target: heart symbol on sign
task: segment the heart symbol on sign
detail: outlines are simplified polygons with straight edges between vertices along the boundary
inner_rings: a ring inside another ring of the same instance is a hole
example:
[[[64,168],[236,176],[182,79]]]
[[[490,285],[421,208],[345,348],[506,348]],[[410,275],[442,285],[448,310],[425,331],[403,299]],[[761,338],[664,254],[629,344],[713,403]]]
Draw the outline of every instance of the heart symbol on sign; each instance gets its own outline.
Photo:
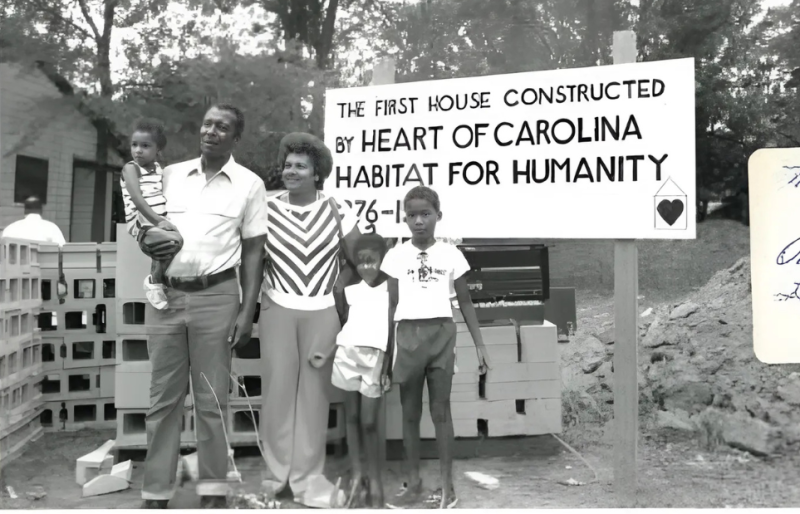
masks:
[[[671,226],[679,219],[684,210],[684,204],[679,198],[671,201],[667,200],[663,200],[657,205],[657,210],[662,219]]]

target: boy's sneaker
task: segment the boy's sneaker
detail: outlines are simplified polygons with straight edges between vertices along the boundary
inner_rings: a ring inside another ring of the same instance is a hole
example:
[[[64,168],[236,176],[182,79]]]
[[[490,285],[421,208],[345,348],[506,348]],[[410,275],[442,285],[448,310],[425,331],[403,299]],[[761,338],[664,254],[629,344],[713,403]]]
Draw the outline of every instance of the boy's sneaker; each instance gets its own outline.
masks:
[[[168,302],[164,284],[153,284],[151,281],[151,277],[149,274],[144,281],[144,289],[148,300],[155,309],[162,310],[168,306]]]
[[[440,508],[442,499],[442,490],[443,489],[439,488],[430,495],[424,500],[425,508],[434,509]],[[459,500],[454,491],[451,491],[449,498],[449,502],[443,508],[449,509],[453,508],[457,505]]]
[[[408,484],[404,482],[401,492],[395,496],[391,503],[387,502],[386,506],[391,509],[419,508],[422,497],[422,483],[421,481],[417,486],[413,487],[408,486]]]

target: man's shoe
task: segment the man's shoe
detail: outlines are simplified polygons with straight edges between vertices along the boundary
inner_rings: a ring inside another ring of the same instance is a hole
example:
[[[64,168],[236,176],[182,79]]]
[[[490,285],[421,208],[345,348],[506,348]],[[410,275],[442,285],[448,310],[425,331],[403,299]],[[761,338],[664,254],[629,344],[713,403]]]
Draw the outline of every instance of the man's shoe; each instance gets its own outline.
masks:
[[[201,496],[200,509],[227,509],[227,498],[224,496]]]
[[[143,501],[141,508],[144,509],[167,509],[168,504],[169,500],[155,500],[149,499]]]

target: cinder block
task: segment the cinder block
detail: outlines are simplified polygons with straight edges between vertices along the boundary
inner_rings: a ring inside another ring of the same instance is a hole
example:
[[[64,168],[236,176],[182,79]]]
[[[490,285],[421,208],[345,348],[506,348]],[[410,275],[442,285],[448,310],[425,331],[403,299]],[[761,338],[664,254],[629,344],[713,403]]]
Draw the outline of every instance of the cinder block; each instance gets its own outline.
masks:
[[[510,325],[486,326],[481,326],[481,332],[485,345],[489,346],[494,345],[502,345],[515,344],[517,341],[517,334],[515,326]],[[457,323],[457,346],[461,347],[466,346],[475,347],[466,323]]]
[[[562,432],[561,399],[542,399],[540,400],[526,400],[525,415],[520,414],[489,420],[488,425],[488,431],[489,437],[524,436],[551,434],[558,434]]]
[[[149,358],[148,343],[148,339],[146,335],[118,335],[116,339],[116,358],[117,372],[150,372],[152,368]]]
[[[148,330],[146,324],[147,320],[146,309],[146,299],[141,299],[124,297],[117,299],[115,316],[116,330],[117,335],[146,335]]]
[[[84,497],[88,497],[117,492],[130,488],[130,482],[120,477],[107,474],[108,475],[101,475],[94,478],[83,486],[82,495]]]
[[[480,400],[473,402],[454,403],[450,405],[453,419],[497,419],[516,415],[516,404],[514,400],[495,401]]]
[[[97,251],[98,247],[96,243],[68,243],[62,246],[62,264],[63,268],[78,269],[97,269]]]
[[[487,401],[510,400],[519,400],[536,399],[557,398],[561,398],[561,382],[559,378],[554,380],[545,380],[522,382],[487,383],[485,386],[485,397]]]
[[[100,367],[95,366],[84,368],[73,368],[61,370],[51,370],[43,373],[43,395],[45,400],[51,402],[74,400],[92,400],[101,398],[102,380]],[[59,383],[59,392],[47,393],[47,383],[55,381]]]
[[[492,368],[487,372],[486,379],[486,383],[497,383],[520,382],[539,380],[556,380],[560,379],[560,370],[558,362],[537,362],[509,363],[495,364],[493,361]]]
[[[115,391],[116,389],[115,404],[118,409],[148,409],[150,406],[150,373],[127,373],[117,372],[115,375]]]
[[[58,270],[58,255],[59,247],[57,244],[43,243],[39,243],[38,248],[38,257],[40,268],[43,273],[48,270]]]
[[[116,377],[116,367],[112,365],[110,366],[104,366],[100,367],[101,382],[100,395],[101,398],[116,398],[116,386],[115,388]]]
[[[557,347],[558,342],[557,333],[557,327],[548,321],[546,321],[541,325],[520,325],[520,336],[524,346],[527,344],[531,351],[535,352],[540,349],[552,347]],[[527,360],[526,362],[535,362]]]
[[[101,268],[104,273],[110,272],[112,274],[112,278],[115,278],[113,274],[115,273],[117,265],[117,243],[107,242],[98,244],[97,246],[100,251],[101,257]]]
[[[116,294],[117,298],[133,299],[146,300],[143,284],[145,277],[149,275],[151,263],[150,259],[143,254],[135,241],[127,232],[124,224],[118,224],[117,228],[116,283]]]
[[[490,361],[493,366],[518,362],[518,347],[515,343],[508,345],[498,345],[486,346]],[[462,348],[456,348],[456,364],[460,371],[469,372],[478,372],[478,360],[476,348]]]
[[[83,485],[90,479],[87,475],[88,470],[93,469],[99,470],[103,465],[107,463],[109,456],[112,461],[107,465],[109,472],[113,464],[113,457],[110,453],[114,446],[115,440],[108,440],[96,450],[77,459],[76,466],[76,484]]]

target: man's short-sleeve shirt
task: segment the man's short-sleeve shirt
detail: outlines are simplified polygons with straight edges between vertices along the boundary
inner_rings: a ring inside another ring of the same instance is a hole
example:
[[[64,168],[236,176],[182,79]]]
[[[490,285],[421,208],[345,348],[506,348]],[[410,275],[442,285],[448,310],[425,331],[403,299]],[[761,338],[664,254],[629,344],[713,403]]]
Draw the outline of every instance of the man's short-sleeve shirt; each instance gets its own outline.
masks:
[[[395,316],[395,321],[419,319],[446,318],[452,317],[451,294],[450,284],[469,271],[469,264],[459,249],[451,244],[436,242],[425,251],[419,250],[409,241],[391,249],[384,258],[381,268],[387,275],[398,280],[399,298]]]
[[[195,277],[217,273],[239,265],[241,261],[242,240],[265,235],[267,231],[266,211],[267,195],[263,181],[253,172],[235,162],[232,156],[218,173],[208,180],[202,170],[200,158],[172,165],[164,169],[163,189],[167,204],[167,217],[178,229],[184,241],[182,249],[175,257],[166,272],[166,276],[181,277]]]

